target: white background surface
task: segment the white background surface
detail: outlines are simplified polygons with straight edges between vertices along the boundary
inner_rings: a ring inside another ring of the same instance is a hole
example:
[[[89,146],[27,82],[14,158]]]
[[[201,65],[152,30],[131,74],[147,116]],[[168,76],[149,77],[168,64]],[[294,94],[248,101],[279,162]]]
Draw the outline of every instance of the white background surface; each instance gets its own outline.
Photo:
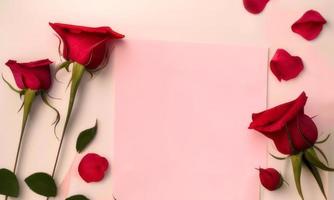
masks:
[[[55,1],[35,0],[1,0],[0,5],[0,63],[4,64],[9,59],[14,59],[26,61],[48,57],[58,63],[57,46],[57,40],[47,22],[60,22],[92,26],[107,25],[120,32],[125,34],[127,38],[161,40],[242,44],[257,45],[270,47],[271,56],[277,47],[282,47],[302,57],[311,51],[315,51],[327,62],[333,65],[334,40],[333,36],[334,8],[334,2],[330,0],[307,1],[303,0],[272,0],[262,14],[255,16],[248,13],[244,10],[241,0],[136,0],[97,0],[93,1],[81,0],[59,0]],[[53,113],[39,102],[36,102],[27,131],[29,131],[24,149],[24,158],[20,164],[19,177],[25,177],[35,171],[50,171],[58,143],[51,131],[47,133],[37,131],[48,128],[53,119]],[[17,114],[16,111],[19,107],[21,102],[17,95],[12,92],[1,82],[0,92],[1,96],[0,103],[1,122],[0,143],[0,167],[12,168],[21,120],[21,113]],[[89,91],[89,95],[82,94],[80,107],[89,108],[76,113],[82,117],[76,119],[76,126],[70,129],[65,149],[67,153],[62,155],[62,165],[56,179],[61,180],[75,155],[74,148],[76,133],[94,122],[90,117],[99,115],[89,98],[100,97],[103,104],[110,106],[113,102],[105,102],[101,93],[109,90],[105,95],[111,95],[111,83],[105,91]],[[319,38],[312,42],[308,42],[291,32],[290,25],[310,8],[319,10],[329,22]],[[301,90],[303,83],[280,83],[269,73],[269,106],[294,98]],[[289,187],[273,193],[263,192],[263,199],[269,200],[276,199],[297,200],[292,181]],[[306,199],[322,199],[317,187],[310,180],[310,185],[305,190]],[[100,145],[90,150],[102,153],[112,144],[111,138],[105,138],[101,137],[96,138]],[[65,84],[57,84],[56,89],[52,90],[52,95],[64,98]],[[105,83],[105,79],[96,79],[85,86],[87,90]],[[305,70],[301,79],[310,76],[311,70],[316,71],[317,66],[306,65],[310,70]],[[24,189],[25,199],[43,199]],[[9,81],[14,82],[7,68],[2,66],[1,70]],[[8,127],[17,127],[16,132],[7,132]],[[281,166],[285,165],[269,160],[268,164]],[[331,127],[323,127],[322,131],[328,132]],[[62,78],[65,82],[68,77],[62,73]],[[101,125],[101,133],[108,130]],[[295,94],[288,98],[285,94],[289,93]],[[104,112],[112,112],[111,106]],[[49,113],[46,117],[41,117],[42,113]],[[276,95],[275,91],[279,91],[280,95]],[[103,142],[109,139],[110,143]]]

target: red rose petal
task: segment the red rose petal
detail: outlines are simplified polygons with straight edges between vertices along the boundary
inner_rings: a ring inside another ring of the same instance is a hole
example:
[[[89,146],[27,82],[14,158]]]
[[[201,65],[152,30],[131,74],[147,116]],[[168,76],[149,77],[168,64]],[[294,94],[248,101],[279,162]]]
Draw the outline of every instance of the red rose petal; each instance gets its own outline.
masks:
[[[304,114],[300,114],[302,115],[298,115],[296,119],[289,124],[288,125],[291,137],[291,140],[294,146],[294,147],[297,151],[301,151],[306,149],[314,145],[318,137],[318,131],[316,125],[312,119],[312,118]]]
[[[106,158],[102,157],[97,154],[93,153],[90,153],[85,156],[82,159],[79,165],[78,170],[79,174],[82,178],[82,179],[88,183],[93,182],[97,182],[101,181],[104,177],[105,173],[109,166],[108,160]]]
[[[245,9],[249,12],[253,14],[257,14],[263,11],[266,5],[269,1],[270,0],[243,0],[243,2]]]
[[[307,99],[305,92],[302,92],[298,98],[294,100],[277,106],[269,109],[262,112],[253,114],[252,117],[253,121],[251,123],[249,127],[250,129],[254,129],[261,132],[269,134],[280,130],[286,125],[286,123],[296,117],[299,113],[303,113],[303,109],[306,103]]]
[[[278,49],[272,59],[270,63],[270,66],[271,70],[280,82],[282,79],[287,81],[288,80],[292,79],[298,76],[298,75],[303,69],[304,68],[303,63],[301,58],[297,56],[291,56],[288,52],[283,49]]]
[[[320,13],[314,10],[309,10],[297,21],[291,26],[292,31],[300,35],[309,41],[315,39],[319,35],[323,28],[323,25],[327,23],[326,19],[323,18]]]
[[[280,153],[288,155],[295,153],[294,151],[299,152],[304,150],[314,145],[318,137],[318,133],[316,125],[310,117],[304,114],[299,114],[294,120],[287,124],[285,129],[270,135],[267,134],[274,142],[277,149]]]

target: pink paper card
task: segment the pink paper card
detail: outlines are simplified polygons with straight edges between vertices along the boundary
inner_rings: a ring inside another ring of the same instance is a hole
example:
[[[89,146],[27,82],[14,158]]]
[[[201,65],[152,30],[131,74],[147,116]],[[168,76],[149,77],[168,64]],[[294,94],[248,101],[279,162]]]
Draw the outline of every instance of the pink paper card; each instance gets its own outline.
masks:
[[[259,199],[259,186],[258,173],[254,168],[266,165],[267,142],[265,138],[247,129],[251,118],[251,113],[265,109],[266,105],[267,71],[267,49],[250,47],[207,44],[177,43],[153,41],[127,41],[117,47],[113,53],[113,61],[115,84],[115,113],[114,158],[112,170],[115,197],[120,200],[201,200],[205,199],[216,200],[254,200]]]

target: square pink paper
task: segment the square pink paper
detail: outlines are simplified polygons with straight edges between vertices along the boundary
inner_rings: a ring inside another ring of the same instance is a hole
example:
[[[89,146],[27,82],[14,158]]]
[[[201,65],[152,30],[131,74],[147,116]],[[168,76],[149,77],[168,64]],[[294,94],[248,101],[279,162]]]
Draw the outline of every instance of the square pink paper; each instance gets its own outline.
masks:
[[[266,105],[267,71],[267,49],[263,48],[206,44],[177,43],[153,41],[125,41],[113,51],[113,61],[115,84],[115,141],[114,158],[112,170],[115,197],[120,200],[242,200],[252,200],[259,199],[259,186],[258,173],[254,168],[266,164],[267,143],[264,137],[247,129],[251,119],[251,113],[265,109]]]

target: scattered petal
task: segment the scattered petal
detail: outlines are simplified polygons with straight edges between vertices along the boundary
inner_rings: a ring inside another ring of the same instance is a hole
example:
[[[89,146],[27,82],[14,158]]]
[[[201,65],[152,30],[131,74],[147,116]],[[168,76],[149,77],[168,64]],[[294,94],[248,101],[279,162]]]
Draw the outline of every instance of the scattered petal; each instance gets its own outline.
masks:
[[[294,78],[298,76],[301,71],[303,70],[304,66],[301,58],[297,56],[293,56],[289,54],[286,50],[282,49],[278,49],[272,59],[270,63],[270,66],[271,70],[280,82],[282,79],[286,81]]]
[[[300,35],[306,39],[307,40],[312,40],[318,37],[318,36],[321,32],[323,28],[323,25],[327,23],[326,19],[318,12],[314,10],[309,10],[298,20],[291,26],[292,31]]]
[[[87,182],[88,183],[93,182],[97,182],[101,181],[104,177],[105,173],[109,166],[108,160],[105,158],[100,156],[100,155],[94,153],[90,153],[85,156],[82,159],[79,165],[78,170],[79,173],[83,180]]]
[[[243,0],[243,2],[245,9],[249,12],[253,14],[258,14],[262,12],[266,6],[266,4],[270,1],[268,0]]]

